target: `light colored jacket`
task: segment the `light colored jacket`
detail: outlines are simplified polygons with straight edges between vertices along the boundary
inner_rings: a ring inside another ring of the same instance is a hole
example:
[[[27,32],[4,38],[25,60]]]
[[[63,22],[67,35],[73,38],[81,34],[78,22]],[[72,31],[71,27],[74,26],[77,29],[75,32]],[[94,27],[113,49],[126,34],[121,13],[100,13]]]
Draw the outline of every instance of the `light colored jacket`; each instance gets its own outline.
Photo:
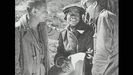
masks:
[[[118,46],[118,17],[114,14],[109,11],[105,10],[103,10],[99,15],[97,22],[96,33],[94,45],[95,46],[94,50],[95,48],[95,52],[93,60],[92,75],[118,75],[118,57],[119,53]]]
[[[43,75],[45,74],[45,70],[47,70],[44,68],[47,67],[46,65],[45,66],[43,65],[46,64],[47,45],[47,39],[46,28],[44,24],[40,24],[38,30],[38,36],[34,35],[34,33],[28,26],[28,20],[27,15],[25,15],[16,23],[15,30],[15,53],[16,51],[15,56],[15,74],[18,75],[16,74],[27,75],[32,75],[34,73],[36,75]]]

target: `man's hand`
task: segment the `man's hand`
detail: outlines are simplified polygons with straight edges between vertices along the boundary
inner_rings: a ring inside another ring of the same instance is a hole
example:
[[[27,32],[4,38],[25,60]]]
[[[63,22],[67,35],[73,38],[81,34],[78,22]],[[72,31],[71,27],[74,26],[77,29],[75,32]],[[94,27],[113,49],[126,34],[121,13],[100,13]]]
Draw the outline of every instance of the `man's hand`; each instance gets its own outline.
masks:
[[[62,68],[65,64],[67,62],[64,57],[58,57],[55,65],[60,68]]]
[[[71,69],[70,61],[66,61],[68,62],[65,62],[65,64],[62,68],[63,73],[64,72],[68,72],[72,70]]]
[[[88,59],[92,59],[93,56],[92,55],[93,50],[90,48],[86,51],[87,57]]]
[[[59,68],[61,68],[63,72],[67,72],[70,71],[70,66],[71,68],[70,62],[71,64],[70,59],[62,57],[58,57],[55,65]]]

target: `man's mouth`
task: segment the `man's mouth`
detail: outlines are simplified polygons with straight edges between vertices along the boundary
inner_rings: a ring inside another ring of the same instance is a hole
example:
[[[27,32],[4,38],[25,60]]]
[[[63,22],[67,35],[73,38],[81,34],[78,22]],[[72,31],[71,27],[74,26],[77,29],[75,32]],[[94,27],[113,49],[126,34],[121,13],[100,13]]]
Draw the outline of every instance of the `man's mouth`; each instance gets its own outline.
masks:
[[[76,22],[78,20],[74,19],[70,19],[70,22]]]

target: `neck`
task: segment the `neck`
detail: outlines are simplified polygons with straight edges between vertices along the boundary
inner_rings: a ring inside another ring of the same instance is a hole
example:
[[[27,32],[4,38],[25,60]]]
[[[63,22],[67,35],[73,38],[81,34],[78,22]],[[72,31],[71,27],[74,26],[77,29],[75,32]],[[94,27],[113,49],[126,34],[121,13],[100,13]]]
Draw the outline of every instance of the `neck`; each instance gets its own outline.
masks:
[[[35,18],[31,18],[29,21],[29,24],[30,28],[31,28],[36,31],[37,29],[37,27],[39,23]]]
[[[98,17],[101,10],[100,11],[99,6],[96,6],[94,13],[94,19],[96,19]]]
[[[70,26],[72,30],[73,29],[78,29],[83,27],[84,25],[84,24],[83,20],[79,20],[81,21],[75,26]]]

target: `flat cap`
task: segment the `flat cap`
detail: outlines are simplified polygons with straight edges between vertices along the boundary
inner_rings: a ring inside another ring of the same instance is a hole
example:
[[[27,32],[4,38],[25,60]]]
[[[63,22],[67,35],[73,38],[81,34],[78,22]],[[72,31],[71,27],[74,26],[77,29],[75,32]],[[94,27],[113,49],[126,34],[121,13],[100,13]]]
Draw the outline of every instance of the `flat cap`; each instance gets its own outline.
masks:
[[[64,7],[63,10],[64,14],[66,14],[71,11],[75,11],[74,10],[82,14],[85,14],[85,10],[81,5],[81,3],[74,3],[76,4],[71,4]]]

